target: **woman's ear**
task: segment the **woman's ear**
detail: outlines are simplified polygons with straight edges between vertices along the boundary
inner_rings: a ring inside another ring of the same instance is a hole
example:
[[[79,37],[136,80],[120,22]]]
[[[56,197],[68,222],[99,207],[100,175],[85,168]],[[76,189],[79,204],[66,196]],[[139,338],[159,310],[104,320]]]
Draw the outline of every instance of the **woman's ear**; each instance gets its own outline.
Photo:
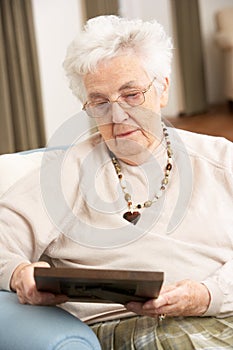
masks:
[[[169,85],[169,79],[167,78],[165,78],[163,84],[163,90],[160,97],[160,107],[162,108],[166,106],[168,101]]]

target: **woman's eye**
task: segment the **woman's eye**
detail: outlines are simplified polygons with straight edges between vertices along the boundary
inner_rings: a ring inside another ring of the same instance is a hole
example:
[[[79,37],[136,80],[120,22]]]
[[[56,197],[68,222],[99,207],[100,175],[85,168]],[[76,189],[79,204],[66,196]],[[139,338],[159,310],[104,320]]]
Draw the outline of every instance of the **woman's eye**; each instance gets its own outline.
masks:
[[[108,103],[108,101],[101,101],[97,102],[94,102],[93,105],[94,107],[101,108],[107,105]]]
[[[124,95],[124,98],[127,100],[136,99],[140,97],[141,93],[142,92],[137,92],[139,91],[135,92],[134,92]]]

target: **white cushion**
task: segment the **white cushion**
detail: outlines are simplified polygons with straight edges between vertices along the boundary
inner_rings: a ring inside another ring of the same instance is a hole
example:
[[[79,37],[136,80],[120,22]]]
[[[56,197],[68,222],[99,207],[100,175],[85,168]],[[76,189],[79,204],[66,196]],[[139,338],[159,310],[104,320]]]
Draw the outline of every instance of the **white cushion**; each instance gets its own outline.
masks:
[[[1,177],[0,182],[0,197],[4,193],[15,183],[21,178],[34,169],[40,166],[43,154],[43,150],[37,150],[37,151],[18,153],[9,154],[5,154],[0,156],[0,173]]]

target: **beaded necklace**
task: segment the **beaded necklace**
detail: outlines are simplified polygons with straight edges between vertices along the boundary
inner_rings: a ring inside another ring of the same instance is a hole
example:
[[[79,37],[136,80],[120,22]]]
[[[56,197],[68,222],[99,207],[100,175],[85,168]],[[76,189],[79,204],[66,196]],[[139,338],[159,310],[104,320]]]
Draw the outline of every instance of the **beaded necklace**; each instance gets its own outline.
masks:
[[[172,157],[173,153],[171,147],[171,143],[169,139],[169,135],[166,127],[164,123],[162,123],[162,129],[166,144],[167,162],[164,172],[164,176],[161,182],[161,186],[158,192],[153,199],[145,201],[144,203],[139,203],[135,205],[133,204],[131,196],[127,191],[126,185],[125,185],[121,168],[119,161],[116,157],[113,152],[109,151],[110,156],[120,183],[121,188],[124,195],[124,198],[127,203],[128,211],[123,214],[123,218],[131,223],[135,225],[139,220],[141,215],[136,209],[148,208],[158,200],[162,195],[168,185],[170,173],[172,168]]]

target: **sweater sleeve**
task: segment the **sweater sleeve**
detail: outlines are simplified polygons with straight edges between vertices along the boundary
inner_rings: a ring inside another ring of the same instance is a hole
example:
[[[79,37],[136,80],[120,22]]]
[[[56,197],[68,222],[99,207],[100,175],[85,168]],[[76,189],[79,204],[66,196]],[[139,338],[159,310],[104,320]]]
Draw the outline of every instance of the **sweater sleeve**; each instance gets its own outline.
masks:
[[[210,292],[211,300],[209,307],[207,311],[203,316],[208,316],[225,317],[233,315],[233,259],[226,263],[212,276],[203,281],[203,285],[204,283]]]
[[[220,268],[214,274],[203,281],[210,293],[211,301],[208,309],[204,316],[208,316],[225,317],[233,315],[233,228],[231,225],[228,229],[229,245],[231,241],[232,259],[230,259]],[[224,148],[224,155],[226,159],[225,183],[225,187],[224,189],[230,198],[232,198],[231,206],[225,214],[227,218],[227,216],[232,217],[233,197],[233,150],[232,143],[227,141],[226,145],[229,147]],[[222,201],[225,199],[222,197]],[[218,233],[221,235],[221,232]],[[223,159],[223,153],[222,156]]]
[[[45,250],[52,241],[57,238],[58,232],[54,230],[52,223],[43,205],[40,193],[40,188],[38,178],[38,174],[30,174],[30,176],[17,183],[6,195],[1,198],[0,203],[0,289],[9,290],[12,273],[19,264],[24,262],[29,263],[38,261]]]

